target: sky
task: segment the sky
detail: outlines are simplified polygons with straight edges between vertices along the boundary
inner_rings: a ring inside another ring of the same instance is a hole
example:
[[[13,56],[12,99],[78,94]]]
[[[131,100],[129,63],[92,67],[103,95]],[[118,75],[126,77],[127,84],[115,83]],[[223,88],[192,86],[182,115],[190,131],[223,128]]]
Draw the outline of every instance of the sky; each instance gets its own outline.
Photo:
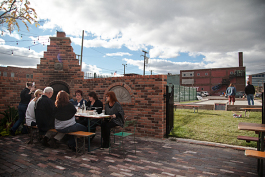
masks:
[[[238,52],[243,52],[243,64],[246,68],[247,75],[265,72],[265,0],[224,0],[220,1],[214,0],[143,0],[113,0],[109,1],[99,0],[54,0],[36,1],[30,0],[31,6],[36,10],[40,26],[29,25],[29,30],[20,22],[20,31],[15,30],[10,34],[7,30],[6,25],[0,25],[1,34],[0,39],[0,66],[11,66],[36,68],[49,44],[49,37],[56,37],[56,31],[62,31],[66,33],[66,37],[70,37],[74,51],[77,55],[81,55],[82,33],[84,29],[82,70],[89,75],[96,73],[100,75],[114,75],[119,76],[124,74],[124,67],[126,74],[130,73],[143,74],[144,64],[143,50],[147,52],[148,60],[145,69],[145,75],[156,74],[179,74],[181,70],[232,67],[238,67]]]

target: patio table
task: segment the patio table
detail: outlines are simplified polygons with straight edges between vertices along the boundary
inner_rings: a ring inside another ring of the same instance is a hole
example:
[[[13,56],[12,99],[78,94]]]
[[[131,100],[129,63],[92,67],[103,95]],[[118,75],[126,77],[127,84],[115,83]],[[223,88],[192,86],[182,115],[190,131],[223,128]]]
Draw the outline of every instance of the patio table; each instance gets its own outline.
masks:
[[[259,134],[259,139],[257,149],[259,151],[264,151],[264,138],[265,128],[265,124],[252,123],[240,122],[239,121],[238,128],[240,130],[255,131],[256,134]],[[259,176],[263,176],[263,159],[258,159],[257,172],[258,170]]]
[[[100,114],[96,115],[92,115],[85,113],[79,113],[74,116],[76,117],[88,118],[88,132],[90,132],[90,127],[91,127],[90,123],[91,119],[98,119],[103,120],[104,118],[108,118],[111,116],[109,115],[104,115]],[[92,151],[90,149],[90,137],[88,137],[88,152]],[[102,137],[101,140],[102,141]],[[102,142],[100,143],[102,144]]]

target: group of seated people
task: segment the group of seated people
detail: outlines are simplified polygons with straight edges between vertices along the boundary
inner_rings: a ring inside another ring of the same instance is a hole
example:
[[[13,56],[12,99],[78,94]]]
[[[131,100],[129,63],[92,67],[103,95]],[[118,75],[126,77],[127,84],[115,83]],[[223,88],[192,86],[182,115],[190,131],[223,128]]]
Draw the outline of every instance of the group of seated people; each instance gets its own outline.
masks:
[[[88,118],[81,118],[75,117],[77,111],[76,107],[83,107],[84,103],[88,109],[92,109],[96,108],[99,115],[102,111],[103,107],[103,103],[99,100],[95,92],[90,92],[88,95],[89,102],[83,99],[83,93],[80,89],[75,92],[75,99],[69,99],[69,94],[64,91],[59,91],[56,97],[55,102],[51,100],[53,93],[53,87],[46,87],[43,91],[39,89],[36,90],[34,94],[35,98],[32,99],[28,105],[26,112],[26,124],[29,126],[37,126],[39,130],[39,134],[43,136],[42,143],[44,146],[48,146],[56,148],[59,146],[58,141],[62,140],[66,133],[74,132],[79,131],[88,131],[87,124],[88,126]],[[111,91],[106,94],[105,115],[110,115],[109,119],[100,120],[92,119],[90,128],[91,132],[95,132],[97,124],[101,126],[101,134],[103,141],[102,148],[109,148],[110,129],[116,126],[120,126],[123,127],[124,121],[124,112],[121,105],[118,101],[114,92]],[[75,151],[75,141],[73,136],[69,136],[67,143],[69,148]],[[48,130],[55,128],[58,133],[53,132]]]

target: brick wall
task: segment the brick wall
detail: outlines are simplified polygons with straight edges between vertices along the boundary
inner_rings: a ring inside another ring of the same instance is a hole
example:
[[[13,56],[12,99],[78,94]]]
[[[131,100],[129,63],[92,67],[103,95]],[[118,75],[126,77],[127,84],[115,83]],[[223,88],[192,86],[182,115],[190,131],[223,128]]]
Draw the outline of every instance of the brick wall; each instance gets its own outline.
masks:
[[[0,110],[6,109],[8,105],[12,105],[17,106],[20,100],[19,95],[22,89],[24,88],[27,81],[31,81],[36,83],[36,88],[44,89],[47,86],[56,86],[61,85],[73,96],[75,91],[79,89],[83,91],[83,96],[87,101],[89,92],[94,91],[98,94],[99,99],[104,103],[106,94],[108,91],[118,87],[126,90],[127,96],[131,97],[130,102],[120,102],[128,119],[138,119],[137,130],[137,135],[150,137],[163,138],[166,131],[166,102],[163,95],[166,93],[165,86],[167,83],[167,75],[135,76],[131,76],[107,78],[88,79],[84,79],[84,74],[81,70],[81,66],[79,65],[79,61],[75,58],[75,54],[72,47],[70,38],[65,37],[65,33],[58,32],[56,37],[50,37],[50,44],[47,48],[47,52],[44,52],[44,57],[40,59],[40,63],[33,72],[33,79],[26,79],[5,77],[1,77],[0,94],[1,103]]]
[[[14,73],[14,77],[22,78],[26,78],[27,74],[29,77],[27,78],[31,78],[32,74],[33,76],[33,71],[37,69],[33,68],[22,68],[9,66],[5,67],[0,66],[0,72],[1,72],[0,76],[4,76],[3,75],[5,71],[7,73],[7,77],[11,77],[11,73]]]

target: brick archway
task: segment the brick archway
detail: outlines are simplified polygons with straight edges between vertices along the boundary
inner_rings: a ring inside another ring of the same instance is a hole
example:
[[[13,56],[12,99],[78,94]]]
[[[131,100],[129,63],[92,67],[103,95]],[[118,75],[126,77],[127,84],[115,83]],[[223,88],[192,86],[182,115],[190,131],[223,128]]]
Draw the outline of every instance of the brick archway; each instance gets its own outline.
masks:
[[[51,98],[54,102],[56,99],[56,97],[59,91],[63,90],[69,94],[70,94],[69,87],[67,83],[60,81],[54,81],[48,85],[54,89],[54,91],[53,96]]]
[[[125,96],[130,96],[130,98],[129,99],[127,98],[126,100],[131,100],[128,102],[121,102],[123,101],[119,102],[124,105],[133,105],[135,104],[134,91],[126,84],[119,82],[118,83],[114,83],[109,86],[105,91],[104,94],[104,98],[105,98],[108,91],[112,91],[114,89],[112,88],[119,87],[124,88],[124,90],[128,91],[128,95]]]

